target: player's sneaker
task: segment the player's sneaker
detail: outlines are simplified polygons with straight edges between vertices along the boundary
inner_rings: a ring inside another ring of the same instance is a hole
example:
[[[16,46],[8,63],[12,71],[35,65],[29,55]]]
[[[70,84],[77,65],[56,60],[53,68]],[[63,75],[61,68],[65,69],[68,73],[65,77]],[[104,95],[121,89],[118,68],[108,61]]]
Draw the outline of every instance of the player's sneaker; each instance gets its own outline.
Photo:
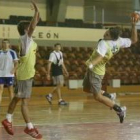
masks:
[[[52,104],[52,97],[51,97],[48,95],[45,96],[47,100],[49,103],[50,104]]]
[[[58,102],[58,105],[68,105],[68,103],[63,100],[62,100]]]
[[[13,126],[12,128],[12,123],[11,123],[6,119],[2,121],[2,125],[3,125],[8,134],[13,135],[14,135]]]
[[[37,129],[36,128],[30,129],[28,129],[27,126],[24,130],[25,133],[36,139],[41,139],[42,137],[41,133],[40,135]]]
[[[123,123],[124,119],[126,116],[126,112],[127,108],[124,106],[125,107],[121,107],[122,112],[121,110],[121,112],[117,112],[118,117],[119,115],[120,123]]]

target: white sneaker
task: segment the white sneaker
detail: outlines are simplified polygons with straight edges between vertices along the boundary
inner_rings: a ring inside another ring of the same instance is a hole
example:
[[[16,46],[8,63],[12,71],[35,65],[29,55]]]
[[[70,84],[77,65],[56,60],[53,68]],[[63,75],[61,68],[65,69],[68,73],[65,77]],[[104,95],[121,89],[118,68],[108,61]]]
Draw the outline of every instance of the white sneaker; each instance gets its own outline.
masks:
[[[118,117],[119,115],[120,123],[123,123],[124,119],[126,116],[126,110],[127,110],[126,106],[123,106],[122,108],[121,106],[122,112],[117,112]]]
[[[126,110],[127,110],[126,106],[125,106],[121,107],[121,108],[124,113],[124,119],[126,116]]]
[[[49,103],[52,104],[52,97],[51,97],[48,95],[45,96]]]

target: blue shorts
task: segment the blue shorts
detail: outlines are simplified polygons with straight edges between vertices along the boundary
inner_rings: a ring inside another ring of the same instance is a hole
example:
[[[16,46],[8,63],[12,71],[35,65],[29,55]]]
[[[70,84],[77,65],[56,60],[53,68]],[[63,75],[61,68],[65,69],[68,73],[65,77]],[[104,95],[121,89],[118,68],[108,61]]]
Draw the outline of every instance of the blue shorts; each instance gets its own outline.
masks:
[[[0,86],[1,84],[4,85],[10,86],[14,85],[14,77],[0,77]]]

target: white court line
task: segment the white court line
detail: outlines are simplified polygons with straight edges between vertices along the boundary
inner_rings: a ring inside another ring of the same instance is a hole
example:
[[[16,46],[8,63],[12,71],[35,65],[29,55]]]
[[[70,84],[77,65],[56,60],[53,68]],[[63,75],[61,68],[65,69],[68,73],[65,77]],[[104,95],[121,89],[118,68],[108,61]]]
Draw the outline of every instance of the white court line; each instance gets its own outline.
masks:
[[[81,123],[65,123],[61,124],[63,123],[51,124],[52,123],[48,124],[50,123],[37,124],[33,123],[33,125],[39,126],[43,126],[47,125],[52,126],[61,125],[59,126],[63,125],[67,125],[71,124],[76,125],[81,124],[79,125],[88,124],[102,124],[115,123],[119,124],[119,122],[85,122]],[[27,125],[13,125],[13,127],[22,127]],[[1,125],[0,127],[2,127]],[[125,122],[125,124],[126,124],[126,123]]]

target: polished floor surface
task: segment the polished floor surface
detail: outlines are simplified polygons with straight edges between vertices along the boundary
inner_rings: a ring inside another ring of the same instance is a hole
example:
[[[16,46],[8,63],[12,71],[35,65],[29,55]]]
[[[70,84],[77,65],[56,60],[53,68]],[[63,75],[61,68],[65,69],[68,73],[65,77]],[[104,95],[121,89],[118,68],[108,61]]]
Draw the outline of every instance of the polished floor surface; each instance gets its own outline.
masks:
[[[44,96],[38,95],[32,97],[29,105],[31,119],[38,129],[43,136],[42,140],[140,140],[140,94],[133,94],[129,95],[129,94],[118,95],[116,102],[119,104],[127,106],[127,116],[124,123],[122,124],[119,123],[119,120],[115,112],[107,107],[93,100],[93,98],[91,95],[83,94],[64,94],[65,100],[69,102],[69,106],[58,106],[57,102],[57,98],[55,97],[52,105],[49,105]],[[14,136],[9,136],[0,124],[0,140],[31,140],[34,139],[24,133],[25,124],[22,117],[20,110],[20,104],[18,104],[14,114],[13,122],[15,134]],[[6,112],[8,104],[8,98],[4,97],[2,104],[0,108],[0,121],[2,121],[5,117]]]

